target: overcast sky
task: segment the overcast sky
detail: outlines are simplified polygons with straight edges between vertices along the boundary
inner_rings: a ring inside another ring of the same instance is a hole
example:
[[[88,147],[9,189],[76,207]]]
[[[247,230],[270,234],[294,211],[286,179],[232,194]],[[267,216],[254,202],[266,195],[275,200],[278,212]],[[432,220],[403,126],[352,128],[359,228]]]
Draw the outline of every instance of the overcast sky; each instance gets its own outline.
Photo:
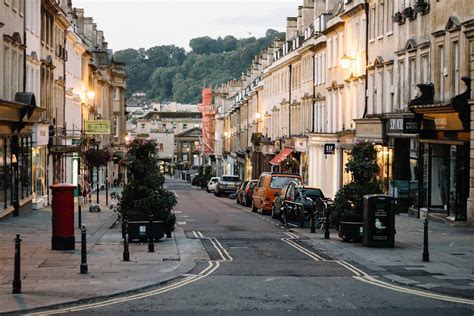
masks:
[[[73,6],[80,8],[84,8],[86,16],[93,17],[99,28],[103,31],[110,48],[116,51],[127,48],[148,48],[152,46],[174,44],[189,49],[188,43],[190,39],[206,35],[215,38],[219,36],[233,35],[238,38],[251,36],[260,37],[270,28],[280,31],[284,31],[286,27],[286,17],[297,15],[297,6],[304,2],[300,0],[211,0],[204,1],[198,0],[73,0]]]

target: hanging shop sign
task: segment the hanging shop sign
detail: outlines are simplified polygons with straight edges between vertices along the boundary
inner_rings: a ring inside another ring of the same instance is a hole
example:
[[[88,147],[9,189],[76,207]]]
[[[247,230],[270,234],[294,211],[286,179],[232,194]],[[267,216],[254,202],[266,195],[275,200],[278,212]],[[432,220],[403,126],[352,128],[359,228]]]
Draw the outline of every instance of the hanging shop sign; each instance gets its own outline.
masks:
[[[92,135],[109,135],[111,134],[111,130],[110,121],[106,120],[95,120],[93,121],[85,121],[85,134]]]
[[[331,155],[335,154],[336,145],[333,143],[326,143],[328,144],[324,144],[324,154],[327,155]]]

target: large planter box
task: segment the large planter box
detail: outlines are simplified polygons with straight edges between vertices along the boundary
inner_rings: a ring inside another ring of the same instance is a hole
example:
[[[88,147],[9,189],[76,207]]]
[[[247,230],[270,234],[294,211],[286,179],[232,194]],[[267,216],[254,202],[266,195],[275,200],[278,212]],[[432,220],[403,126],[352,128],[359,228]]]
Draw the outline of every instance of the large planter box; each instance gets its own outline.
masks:
[[[341,217],[339,225],[339,230],[338,234],[340,238],[344,241],[362,242],[363,232],[363,214],[362,210],[346,210]]]
[[[128,226],[128,238],[130,242],[136,241],[139,242],[144,242],[148,241],[148,237],[149,221],[144,220],[142,221],[137,220],[135,221],[129,221]],[[152,230],[153,236],[153,240],[157,241],[165,236],[163,235],[170,233],[168,227],[164,222],[160,221],[153,221]],[[122,238],[125,238],[125,225],[122,221]]]

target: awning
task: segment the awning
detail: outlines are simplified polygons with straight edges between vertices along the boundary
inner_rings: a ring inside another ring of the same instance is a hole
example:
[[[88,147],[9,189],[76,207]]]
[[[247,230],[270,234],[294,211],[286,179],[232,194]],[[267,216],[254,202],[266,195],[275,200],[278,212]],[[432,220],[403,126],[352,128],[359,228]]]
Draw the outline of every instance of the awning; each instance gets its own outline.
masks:
[[[282,161],[288,157],[288,156],[294,152],[294,150],[293,148],[285,147],[282,151],[273,158],[269,163],[273,165],[280,165]]]

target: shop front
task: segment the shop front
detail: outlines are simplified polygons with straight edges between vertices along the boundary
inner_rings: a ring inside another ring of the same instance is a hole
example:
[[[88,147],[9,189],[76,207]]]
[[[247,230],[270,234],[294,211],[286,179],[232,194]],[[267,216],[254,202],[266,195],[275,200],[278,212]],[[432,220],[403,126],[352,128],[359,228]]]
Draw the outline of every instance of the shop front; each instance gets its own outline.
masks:
[[[418,117],[420,124],[418,159],[419,164],[418,205],[420,216],[427,216],[445,218],[449,221],[465,221],[467,213],[467,200],[469,192],[469,162],[470,158],[469,145],[470,124],[468,115],[458,110],[463,108],[456,106],[456,97],[453,101],[454,105],[416,105],[409,107]]]
[[[32,204],[32,189],[33,185],[32,180],[32,137],[33,123],[38,122],[42,109],[36,106],[34,96],[30,93],[15,95],[16,102],[0,100],[1,115],[0,120],[0,204],[4,208],[0,212],[0,219],[10,215],[17,216],[21,214],[21,212],[31,210]]]
[[[387,142],[387,147],[384,147],[379,154],[385,161],[386,170],[382,170],[388,180],[386,189],[388,194],[394,198],[396,202],[396,211],[404,213],[415,214],[410,210],[416,207],[418,199],[418,147],[419,149],[418,135],[419,129],[413,113],[399,113],[395,114],[387,114],[386,130]]]
[[[388,194],[390,190],[390,186],[392,179],[393,146],[389,143],[386,131],[387,120],[380,117],[373,117],[369,118],[359,119],[355,120],[356,124],[356,141],[367,141],[373,143],[377,151],[377,161],[379,168],[378,179],[382,182],[384,193]]]
[[[339,136],[336,134],[325,134],[320,133],[316,134],[308,134],[308,185],[314,187],[320,188],[323,192],[325,196],[333,198],[341,186],[343,177],[343,156],[345,151],[344,148],[339,141]]]
[[[44,207],[48,204],[48,194],[47,171],[47,157],[48,153],[47,148],[49,137],[49,125],[45,124],[38,124],[33,125],[32,142],[33,140],[32,149],[32,194],[33,198],[32,205],[33,209],[38,209]]]

